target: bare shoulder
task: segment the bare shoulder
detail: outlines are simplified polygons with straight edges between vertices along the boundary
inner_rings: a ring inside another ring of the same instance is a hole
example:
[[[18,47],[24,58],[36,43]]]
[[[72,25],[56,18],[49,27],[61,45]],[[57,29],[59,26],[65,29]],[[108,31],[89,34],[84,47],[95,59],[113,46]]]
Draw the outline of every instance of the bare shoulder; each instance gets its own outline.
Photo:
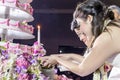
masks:
[[[110,26],[108,26],[108,31],[103,32],[95,41],[94,46],[100,46],[104,48],[105,50],[105,48],[113,51],[110,51],[114,53],[120,52],[120,44],[119,46],[120,40],[120,36],[119,38],[120,34],[120,27]]]

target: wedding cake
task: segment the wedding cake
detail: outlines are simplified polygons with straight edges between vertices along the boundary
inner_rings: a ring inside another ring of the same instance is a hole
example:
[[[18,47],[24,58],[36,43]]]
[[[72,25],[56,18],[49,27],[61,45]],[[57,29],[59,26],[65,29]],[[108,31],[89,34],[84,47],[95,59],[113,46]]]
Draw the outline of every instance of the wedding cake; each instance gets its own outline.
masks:
[[[45,55],[46,53],[46,51],[39,41],[36,41],[33,45],[33,46],[26,45],[17,43],[12,43],[13,39],[30,39],[34,38],[33,31],[34,31],[34,27],[32,25],[28,25],[27,23],[34,20],[33,15],[32,17],[33,11],[33,9],[30,4],[33,1],[31,0],[0,0],[0,35],[1,39],[0,44],[0,80],[47,80],[45,76],[41,73],[41,69],[40,62],[41,57]]]

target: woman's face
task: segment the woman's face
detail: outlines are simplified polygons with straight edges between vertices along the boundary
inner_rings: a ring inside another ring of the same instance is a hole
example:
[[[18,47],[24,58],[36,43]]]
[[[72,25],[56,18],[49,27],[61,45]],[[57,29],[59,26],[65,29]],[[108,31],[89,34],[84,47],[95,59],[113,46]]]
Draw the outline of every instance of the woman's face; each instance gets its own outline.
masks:
[[[87,20],[83,20],[82,18],[76,18],[76,22],[77,20],[78,24],[80,24],[80,26],[81,27],[77,28],[74,29],[80,40],[81,41],[83,41],[87,47],[91,47],[90,46],[92,42],[94,37],[92,33],[92,27],[91,22]]]

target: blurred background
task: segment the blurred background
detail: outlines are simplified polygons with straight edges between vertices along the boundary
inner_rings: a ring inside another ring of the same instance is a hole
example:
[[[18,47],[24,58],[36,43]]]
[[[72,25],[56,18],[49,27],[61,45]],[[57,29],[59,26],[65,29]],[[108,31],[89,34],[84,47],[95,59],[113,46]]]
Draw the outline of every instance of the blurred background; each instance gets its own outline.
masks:
[[[61,48],[63,49],[62,47],[70,47],[76,48],[74,49],[75,51],[77,47],[78,48],[85,48],[85,47],[84,43],[82,43],[74,32],[70,30],[70,26],[72,19],[72,15],[75,8],[78,2],[82,2],[85,0],[33,0],[33,2],[31,4],[34,10],[33,17],[34,17],[34,21],[30,22],[29,24],[33,25],[35,29],[34,30],[34,34],[36,38],[28,40],[15,40],[15,42],[18,42],[22,44],[33,45],[33,44],[37,39],[37,26],[38,24],[41,25],[41,43],[44,44],[44,48],[47,50],[47,54],[58,53]],[[108,5],[114,4],[116,5],[120,5],[120,0],[100,0],[106,3]],[[67,52],[69,52],[68,50]],[[78,51],[79,53],[79,50]]]

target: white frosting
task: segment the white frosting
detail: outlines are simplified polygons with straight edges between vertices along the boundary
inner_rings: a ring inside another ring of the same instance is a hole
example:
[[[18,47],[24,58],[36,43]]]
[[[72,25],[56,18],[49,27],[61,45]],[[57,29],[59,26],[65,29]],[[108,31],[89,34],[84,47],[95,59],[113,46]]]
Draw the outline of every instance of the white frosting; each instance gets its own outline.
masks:
[[[33,34],[33,30],[34,30],[33,26],[23,23],[22,23],[18,21],[11,20],[7,19],[0,19],[0,35],[2,38],[2,34],[6,34],[6,39],[10,39],[8,38],[15,39],[30,39],[34,38],[34,35],[31,34]],[[6,31],[7,32],[4,31],[5,29]]]
[[[0,46],[2,46],[5,47],[6,49],[9,50],[9,52],[16,53],[15,51],[19,49],[21,52],[19,52],[19,54],[23,54],[23,53],[29,53],[29,54],[33,54],[33,46],[23,45],[18,43],[0,42]],[[22,50],[22,51],[21,50]]]
[[[7,0],[9,1],[5,0],[4,2],[2,1],[0,1],[0,5],[12,7],[16,7],[21,9],[31,14],[33,13],[33,9],[31,5],[28,3],[22,3],[15,1],[11,1]]]
[[[35,20],[34,19],[32,15],[33,14],[33,10],[29,3],[22,4],[20,3],[17,4],[8,2],[4,2],[4,3],[0,1],[0,17],[3,18],[8,18],[21,21],[26,20],[28,22]]]
[[[45,55],[46,53],[46,52],[42,45],[36,45],[36,44],[32,46],[25,45],[17,43],[5,42],[0,42],[0,46],[2,46],[3,47],[11,53],[15,53],[19,54],[28,53],[33,55],[36,54],[41,54]],[[37,53],[33,52],[37,49],[35,47],[35,45],[40,47],[38,48],[37,50],[41,52]],[[16,51],[20,51],[21,52],[16,52]]]
[[[30,3],[34,0],[0,0],[2,2],[8,1],[9,2],[15,2],[26,3]]]
[[[6,38],[7,40],[12,39],[30,39],[35,38],[35,36],[31,34],[18,30],[20,31],[18,31],[10,29],[7,29],[6,33],[7,31]],[[0,28],[0,35],[1,37],[4,32],[4,29]]]
[[[17,0],[21,3],[30,3],[34,0]]]
[[[33,26],[23,23],[22,23],[18,21],[11,20],[7,19],[0,19],[0,33],[1,37],[3,33],[6,34],[6,39],[7,38],[20,39],[31,39],[35,37],[31,34],[33,34],[33,30],[34,30]],[[8,31],[5,33],[4,29],[5,29]]]
[[[23,21],[29,22],[34,20],[33,15],[32,17],[33,10],[29,3],[33,1],[31,0],[0,0],[0,36],[2,36],[2,33],[3,35],[5,29],[7,30],[6,37],[6,38],[21,39],[30,39],[34,38],[34,35],[32,35],[33,33],[33,26],[25,24],[22,24]]]
[[[28,25],[26,22],[22,23],[22,22],[8,19],[4,19],[0,18],[0,26],[1,24],[0,28],[8,29],[12,29],[13,30],[25,32],[31,34],[33,34],[34,29],[32,25]]]

